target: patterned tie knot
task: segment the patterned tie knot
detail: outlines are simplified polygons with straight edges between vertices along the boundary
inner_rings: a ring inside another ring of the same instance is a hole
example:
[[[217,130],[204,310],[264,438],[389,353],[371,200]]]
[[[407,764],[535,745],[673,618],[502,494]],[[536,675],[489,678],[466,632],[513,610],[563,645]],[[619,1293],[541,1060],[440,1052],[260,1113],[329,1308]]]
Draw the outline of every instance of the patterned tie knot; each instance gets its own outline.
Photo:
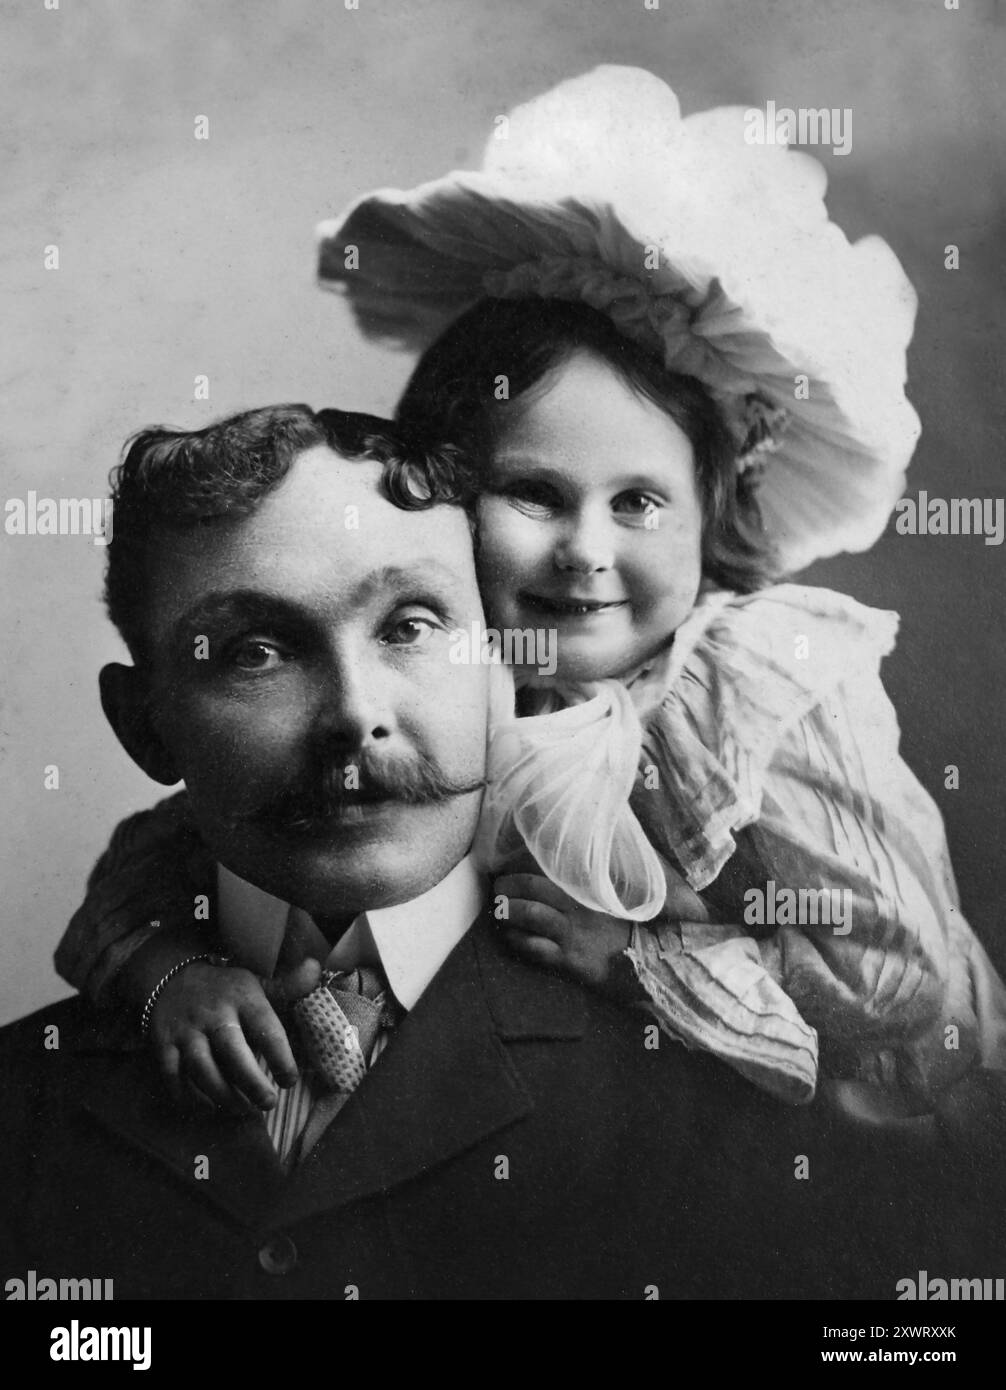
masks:
[[[379,971],[365,966],[343,974],[326,972],[316,989],[293,1005],[292,1013],[297,1025],[308,1063],[327,1088],[349,1093],[354,1090],[366,1074],[368,1062],[382,1026],[389,1027],[395,1023],[395,1011],[385,978]]]

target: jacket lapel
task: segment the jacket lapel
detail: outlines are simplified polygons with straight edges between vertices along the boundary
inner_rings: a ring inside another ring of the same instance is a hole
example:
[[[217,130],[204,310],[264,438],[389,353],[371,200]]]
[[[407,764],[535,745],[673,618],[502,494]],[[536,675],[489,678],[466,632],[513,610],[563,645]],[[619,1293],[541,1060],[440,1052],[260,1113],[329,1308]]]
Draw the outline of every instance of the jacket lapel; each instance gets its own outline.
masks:
[[[286,1179],[262,1121],[256,1115],[243,1120],[216,1114],[192,1114],[172,1104],[145,1051],[128,1054],[112,1051],[102,1055],[89,1054],[80,1070],[77,1098],[80,1106],[99,1122],[153,1160],[167,1167],[194,1195],[216,1205],[245,1225],[255,1229],[275,1202]]]
[[[216,1114],[193,1115],[172,1105],[145,1052],[127,1052],[99,1027],[81,1067],[77,1094],[80,1105],[97,1120],[151,1158],[166,1166],[196,1197],[211,1202],[251,1229],[274,1228],[406,1182],[529,1114],[534,1106],[506,1044],[523,1039],[571,1043],[583,1035],[585,1008],[580,987],[522,963],[503,951],[488,912],[470,928],[394,1035],[372,1070],[294,1173],[286,1176],[260,1119],[237,1120]],[[199,1154],[208,1159],[208,1179],[198,1179],[195,1167]]]
[[[366,1078],[291,1177],[273,1216],[284,1225],[400,1184],[440,1164],[531,1112],[532,1102],[505,1043],[520,1038],[571,1040],[583,1036],[585,1003],[577,986],[521,964],[502,952],[490,917],[475,922],[400,1027]]]

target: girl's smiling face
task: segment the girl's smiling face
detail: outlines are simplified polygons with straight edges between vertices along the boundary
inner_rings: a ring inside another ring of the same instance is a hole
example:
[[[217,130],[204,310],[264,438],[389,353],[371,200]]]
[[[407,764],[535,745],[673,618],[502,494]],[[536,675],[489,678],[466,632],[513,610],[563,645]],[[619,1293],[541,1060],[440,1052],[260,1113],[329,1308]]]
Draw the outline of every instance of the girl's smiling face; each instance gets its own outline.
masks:
[[[486,493],[478,501],[479,578],[491,623],[499,629],[554,629],[558,679],[591,680],[623,674],[659,650],[693,607],[701,580],[703,518],[692,445],[687,436],[665,412],[636,391],[598,355],[580,349],[563,360],[537,388],[510,404],[494,439]]]

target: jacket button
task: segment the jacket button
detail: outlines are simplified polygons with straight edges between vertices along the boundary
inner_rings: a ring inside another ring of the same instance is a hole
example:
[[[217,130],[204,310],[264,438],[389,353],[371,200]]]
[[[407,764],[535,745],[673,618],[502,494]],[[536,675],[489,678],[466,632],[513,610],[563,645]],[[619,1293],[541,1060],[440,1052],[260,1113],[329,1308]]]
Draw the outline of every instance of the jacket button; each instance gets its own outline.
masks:
[[[295,1268],[298,1261],[298,1254],[295,1244],[288,1235],[280,1235],[266,1242],[258,1251],[258,1261],[264,1271],[273,1275],[285,1275]]]

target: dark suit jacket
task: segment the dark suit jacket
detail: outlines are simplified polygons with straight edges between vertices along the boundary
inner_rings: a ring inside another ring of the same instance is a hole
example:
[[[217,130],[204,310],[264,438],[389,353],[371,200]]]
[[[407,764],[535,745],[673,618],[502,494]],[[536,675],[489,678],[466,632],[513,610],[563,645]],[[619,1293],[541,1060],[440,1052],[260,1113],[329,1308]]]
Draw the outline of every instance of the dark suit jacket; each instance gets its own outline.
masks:
[[[261,1121],[185,1115],[171,1105],[146,1053],[117,1039],[108,1022],[77,999],[49,1007],[0,1031],[3,1143],[1,1182],[4,1275],[113,1278],[115,1298],[344,1298],[357,1289],[360,1298],[747,1298],[894,1297],[896,1279],[942,1268],[946,1255],[931,1218],[937,1198],[917,1157],[831,1121],[818,1107],[793,1111],[762,1095],[720,1063],[662,1038],[656,1051],[645,1047],[647,1016],[617,1007],[570,981],[528,967],[504,953],[488,917],[462,940],[360,1087],[295,1175],[284,1178]],[[44,1046],[48,1026],[58,1027],[58,1050]]]

